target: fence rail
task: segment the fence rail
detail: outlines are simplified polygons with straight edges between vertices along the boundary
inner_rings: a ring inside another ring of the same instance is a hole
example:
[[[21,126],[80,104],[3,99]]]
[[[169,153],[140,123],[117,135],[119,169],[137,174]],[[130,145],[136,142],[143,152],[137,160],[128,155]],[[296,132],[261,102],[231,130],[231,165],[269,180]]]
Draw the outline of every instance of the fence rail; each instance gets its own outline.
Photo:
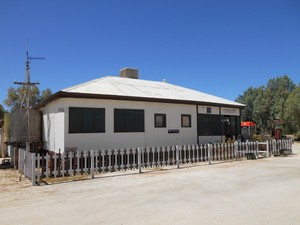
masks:
[[[22,149],[19,150],[18,168],[24,175],[32,180],[33,186],[36,180],[38,181],[44,178],[61,177],[89,174],[93,179],[95,174],[131,170],[138,170],[140,173],[144,169],[169,166],[177,166],[178,169],[182,164],[201,163],[201,162],[211,164],[217,161],[234,161],[252,154],[255,158],[266,157],[279,154],[279,151],[283,149],[292,149],[292,140],[282,140],[280,141],[256,142],[215,143],[217,144],[173,146],[161,147],[134,148],[99,150],[73,151],[67,151],[62,154],[46,153],[48,154],[38,154],[26,152]]]

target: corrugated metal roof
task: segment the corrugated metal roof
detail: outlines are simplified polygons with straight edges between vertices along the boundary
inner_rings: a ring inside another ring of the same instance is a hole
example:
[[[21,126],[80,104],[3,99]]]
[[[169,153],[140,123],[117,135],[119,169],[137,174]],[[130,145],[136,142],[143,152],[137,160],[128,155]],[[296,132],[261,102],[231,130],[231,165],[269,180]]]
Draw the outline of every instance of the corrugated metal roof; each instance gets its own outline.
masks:
[[[235,106],[240,107],[244,107],[245,105],[229,100],[215,96],[179,86],[164,82],[152,81],[137,79],[124,78],[120,77],[107,76],[61,90],[62,92],[73,93],[91,94],[100,95],[105,95],[125,97],[149,98],[154,99],[165,99],[181,101],[192,101],[197,102],[218,104]]]

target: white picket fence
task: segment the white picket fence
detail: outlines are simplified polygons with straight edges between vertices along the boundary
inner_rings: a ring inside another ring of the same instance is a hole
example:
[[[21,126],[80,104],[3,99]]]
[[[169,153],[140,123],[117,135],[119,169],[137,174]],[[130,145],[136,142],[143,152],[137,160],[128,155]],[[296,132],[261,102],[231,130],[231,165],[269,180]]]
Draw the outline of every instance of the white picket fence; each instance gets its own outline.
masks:
[[[19,155],[19,170],[32,180],[33,185],[41,179],[46,178],[72,176],[87,174],[94,178],[95,174],[129,170],[136,170],[140,173],[145,169],[160,167],[175,166],[179,168],[182,164],[203,163],[211,164],[218,161],[234,161],[245,157],[250,154],[256,158],[263,157],[267,157],[278,154],[281,149],[292,149],[292,141],[288,140],[281,141],[255,142],[216,143],[216,144],[175,146],[122,149],[95,150],[83,151],[68,151],[61,154],[48,153],[44,155],[26,152],[20,148]]]

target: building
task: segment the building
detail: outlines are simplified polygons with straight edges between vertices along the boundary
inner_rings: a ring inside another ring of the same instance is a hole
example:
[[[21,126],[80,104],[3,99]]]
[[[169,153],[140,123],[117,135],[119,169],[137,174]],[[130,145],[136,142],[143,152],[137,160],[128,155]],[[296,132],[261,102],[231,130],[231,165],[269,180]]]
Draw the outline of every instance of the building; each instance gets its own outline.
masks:
[[[227,138],[236,139],[240,134],[240,110],[245,106],[239,103],[164,82],[150,81],[138,79],[138,69],[125,68],[120,71],[120,77],[107,76],[71,87],[62,90],[54,94],[34,107],[42,112],[42,125],[44,148],[56,152],[71,148],[75,148],[81,150],[144,147],[206,143],[223,141]]]

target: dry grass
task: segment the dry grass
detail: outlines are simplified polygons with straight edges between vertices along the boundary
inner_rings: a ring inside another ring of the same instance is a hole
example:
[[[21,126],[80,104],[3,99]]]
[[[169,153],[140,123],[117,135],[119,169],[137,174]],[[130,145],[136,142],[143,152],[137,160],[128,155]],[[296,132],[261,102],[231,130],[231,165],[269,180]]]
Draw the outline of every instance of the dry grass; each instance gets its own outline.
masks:
[[[11,192],[19,190],[23,188],[30,187],[32,186],[31,182],[27,179],[25,179],[23,175],[21,178],[22,178],[20,182],[20,174],[17,170],[11,169],[1,169],[0,172],[0,188],[1,192]]]
[[[76,176],[61,177],[51,178],[46,178],[42,179],[42,183],[43,182],[46,184],[52,184],[63,183],[75,181],[87,180],[88,178],[88,176],[86,175],[78,175]]]

